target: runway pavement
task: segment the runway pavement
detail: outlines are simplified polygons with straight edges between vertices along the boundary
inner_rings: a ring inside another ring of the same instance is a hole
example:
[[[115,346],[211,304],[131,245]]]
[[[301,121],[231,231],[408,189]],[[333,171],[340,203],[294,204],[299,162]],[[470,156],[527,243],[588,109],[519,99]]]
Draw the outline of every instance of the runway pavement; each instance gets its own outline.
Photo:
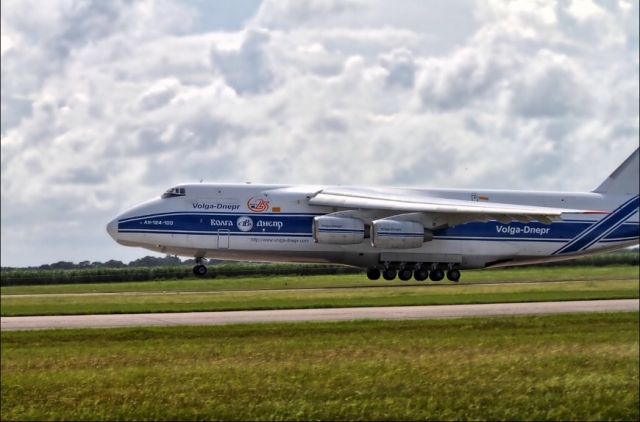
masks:
[[[166,313],[92,315],[4,317],[0,318],[1,331],[80,328],[106,328],[144,326],[221,325],[226,324],[281,322],[334,321],[374,319],[383,320],[398,320],[498,316],[534,315],[595,312],[627,312],[640,310],[640,301],[636,298],[622,300],[606,300],[483,304],[387,307],[339,308],[212,312]]]

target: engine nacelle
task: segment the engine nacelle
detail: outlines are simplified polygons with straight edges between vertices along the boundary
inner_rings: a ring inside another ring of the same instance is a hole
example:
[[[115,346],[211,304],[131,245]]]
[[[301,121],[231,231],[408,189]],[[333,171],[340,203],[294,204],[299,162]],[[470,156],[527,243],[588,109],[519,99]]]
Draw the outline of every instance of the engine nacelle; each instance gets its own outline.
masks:
[[[431,231],[425,231],[424,227],[421,223],[410,221],[402,221],[386,219],[372,221],[371,234],[372,246],[380,248],[408,249],[421,247],[425,241],[431,240]]]
[[[315,217],[313,221],[313,235],[314,239],[317,243],[334,244],[359,244],[364,240],[365,232],[363,221],[355,218],[326,216],[321,216]]]

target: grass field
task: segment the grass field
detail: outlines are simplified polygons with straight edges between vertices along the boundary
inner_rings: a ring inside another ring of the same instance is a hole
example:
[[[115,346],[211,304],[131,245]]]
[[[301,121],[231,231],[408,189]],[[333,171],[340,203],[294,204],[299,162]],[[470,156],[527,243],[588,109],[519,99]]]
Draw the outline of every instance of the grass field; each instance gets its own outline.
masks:
[[[351,275],[289,276],[244,277],[213,279],[188,279],[184,280],[104,283],[68,284],[32,286],[13,286],[0,288],[0,295],[26,294],[92,293],[121,292],[217,291],[224,290],[253,290],[262,289],[347,287],[425,285],[434,284],[433,282],[410,282],[377,280],[369,281],[364,273]],[[637,279],[640,273],[639,266],[623,266],[591,267],[587,266],[567,267],[534,267],[470,271],[464,271],[460,284],[486,283],[531,282],[543,281]],[[446,281],[436,283],[438,285],[454,284]]]
[[[239,279],[237,284],[228,280],[220,283],[195,281],[190,284],[183,282],[156,282],[84,286],[84,291],[77,286],[16,287],[3,289],[1,316],[112,313],[169,312],[343,307],[425,305],[508,302],[640,298],[638,278],[633,267],[611,268],[607,273],[596,271],[592,268],[572,269],[555,269],[552,276],[570,281],[549,283],[545,282],[514,284],[503,281],[509,280],[541,279],[548,275],[545,269],[533,271],[529,270],[473,273],[482,276],[491,275],[505,283],[481,284],[479,280],[458,285],[425,283],[418,285],[407,285],[397,282],[390,287],[349,287],[357,284],[352,275],[265,279],[260,287],[255,287],[256,279]],[[619,279],[608,279],[603,276],[612,274]],[[242,287],[247,290],[235,290]]]
[[[310,290],[286,290],[226,292],[169,293],[165,294],[141,293],[58,296],[54,295],[34,296],[12,296],[2,297],[2,316],[35,315],[63,315],[86,314],[164,312],[224,311],[237,310],[354,307],[375,306],[400,306],[513,302],[570,300],[618,299],[639,297],[637,280],[613,280],[609,281],[588,281],[528,284],[406,287]]]
[[[63,284],[104,283],[139,281],[188,279],[193,277],[189,264],[143,267],[134,266],[116,268],[97,263],[86,265],[75,265],[69,262],[59,262],[46,269],[0,267],[0,286],[17,286]],[[363,271],[353,267],[335,265],[313,264],[271,263],[228,262],[209,265],[208,279],[219,278],[279,276],[353,274]],[[638,251],[627,250],[581,257],[567,261],[561,261],[542,264],[546,266],[589,266],[593,267],[614,266],[638,266],[640,258]],[[141,259],[149,264],[159,262],[157,258],[147,257],[151,260]],[[171,258],[172,263],[176,264],[176,258]]]
[[[1,376],[2,420],[310,420],[459,420],[478,419],[507,420],[639,420],[638,313],[621,313],[532,317],[416,321],[317,323],[133,329],[2,332]]]

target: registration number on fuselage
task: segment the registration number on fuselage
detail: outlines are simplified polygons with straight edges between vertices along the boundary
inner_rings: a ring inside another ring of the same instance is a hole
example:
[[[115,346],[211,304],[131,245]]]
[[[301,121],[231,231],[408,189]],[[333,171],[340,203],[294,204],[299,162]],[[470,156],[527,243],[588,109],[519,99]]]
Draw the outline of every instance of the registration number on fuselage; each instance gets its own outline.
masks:
[[[171,220],[166,220],[146,219],[148,220],[143,220],[142,223],[143,225],[164,226],[173,226],[175,221]]]

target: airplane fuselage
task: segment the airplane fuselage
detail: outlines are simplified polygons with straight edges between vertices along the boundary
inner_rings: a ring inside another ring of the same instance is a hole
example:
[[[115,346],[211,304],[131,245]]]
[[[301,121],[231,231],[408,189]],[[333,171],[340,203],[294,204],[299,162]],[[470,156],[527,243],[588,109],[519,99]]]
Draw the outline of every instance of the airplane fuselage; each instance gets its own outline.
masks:
[[[497,220],[473,221],[451,226],[434,226],[419,243],[419,247],[382,247],[372,244],[370,232],[371,222],[399,215],[398,211],[387,209],[352,209],[311,205],[308,201],[326,186],[300,186],[233,184],[184,184],[173,188],[178,194],[150,200],[121,214],[108,225],[109,234],[122,245],[137,246],[164,253],[200,258],[215,258],[235,260],[337,263],[370,268],[411,264],[444,264],[462,269],[541,262],[568,258],[626,247],[639,242],[638,194],[617,194],[480,190],[384,188],[384,192],[398,198],[404,197],[461,201],[483,204],[497,203],[550,208],[594,210],[593,213],[563,214],[561,220],[550,222],[501,222]],[[314,228],[314,218],[324,215],[342,215],[356,217],[364,222],[365,231],[358,243],[336,244],[320,242]]]

